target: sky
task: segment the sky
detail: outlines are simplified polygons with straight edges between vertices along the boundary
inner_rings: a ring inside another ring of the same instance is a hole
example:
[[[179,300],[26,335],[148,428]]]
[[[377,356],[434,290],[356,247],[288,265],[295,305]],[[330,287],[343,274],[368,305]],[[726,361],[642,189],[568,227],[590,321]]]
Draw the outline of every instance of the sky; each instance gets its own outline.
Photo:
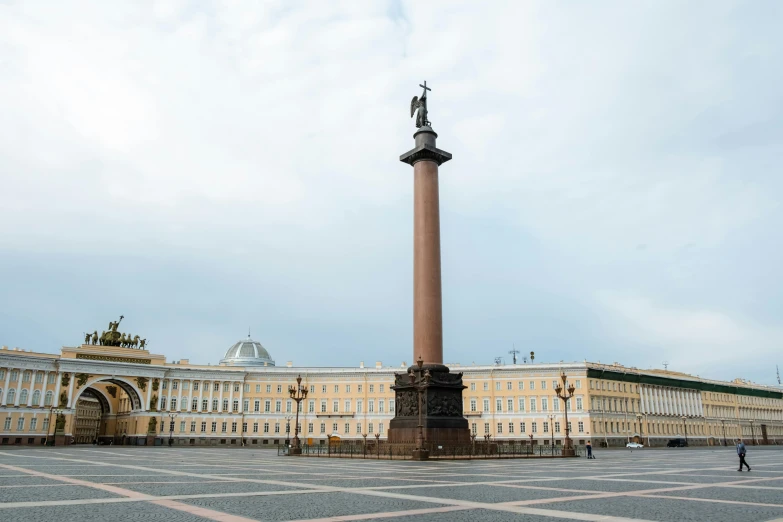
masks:
[[[412,169],[398,158],[413,147],[410,101],[429,82],[429,114],[441,148],[454,155],[440,170],[444,343],[446,363],[493,364],[496,356],[511,364],[510,349],[536,353],[536,362],[591,361],[676,370],[716,379],[744,378],[772,385],[783,355],[783,206],[783,2],[664,1],[528,2],[418,1],[173,1],[61,2],[0,1],[0,344],[54,354],[123,315],[121,330],[147,338],[150,351],[200,364],[216,364],[231,344],[251,333],[280,364],[315,366],[412,363]]]

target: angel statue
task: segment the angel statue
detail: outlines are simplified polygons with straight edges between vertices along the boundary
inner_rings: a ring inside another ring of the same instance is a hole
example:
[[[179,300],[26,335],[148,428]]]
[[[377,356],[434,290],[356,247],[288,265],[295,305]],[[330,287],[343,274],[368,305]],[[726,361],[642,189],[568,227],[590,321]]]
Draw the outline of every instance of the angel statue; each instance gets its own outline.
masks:
[[[412,118],[417,108],[418,110],[416,121],[416,127],[419,128],[423,126],[430,126],[431,124],[427,117],[428,117],[427,102],[427,91],[432,90],[426,86],[426,80],[423,85],[419,85],[424,89],[421,98],[414,96],[411,102],[410,109]]]

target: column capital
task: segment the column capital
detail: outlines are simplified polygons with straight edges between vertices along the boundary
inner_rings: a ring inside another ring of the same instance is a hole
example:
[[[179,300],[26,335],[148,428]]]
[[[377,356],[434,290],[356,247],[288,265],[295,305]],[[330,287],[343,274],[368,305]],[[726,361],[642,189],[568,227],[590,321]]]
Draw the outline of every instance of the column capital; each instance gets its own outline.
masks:
[[[425,143],[407,152],[400,156],[400,161],[408,164],[412,166],[419,161],[434,161],[438,166],[452,159],[452,154],[442,150],[428,143]]]

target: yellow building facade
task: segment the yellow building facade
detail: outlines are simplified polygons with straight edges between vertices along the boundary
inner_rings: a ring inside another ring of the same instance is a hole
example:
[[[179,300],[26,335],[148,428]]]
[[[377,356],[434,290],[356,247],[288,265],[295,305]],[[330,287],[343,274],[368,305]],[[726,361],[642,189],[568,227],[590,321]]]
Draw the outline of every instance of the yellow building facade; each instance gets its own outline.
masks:
[[[248,338],[232,345],[218,365],[192,365],[186,360],[167,362],[164,356],[141,349],[93,344],[62,348],[59,355],[2,348],[0,357],[0,444],[43,444],[56,440],[61,444],[97,441],[102,444],[247,445],[258,447],[280,444],[293,435],[297,407],[287,391],[299,375],[309,392],[299,411],[300,439],[313,444],[325,443],[328,436],[344,440],[383,439],[395,411],[394,374],[407,371],[405,364],[392,367],[379,364],[340,368],[277,366],[261,344]],[[478,439],[488,435],[494,440],[563,445],[566,429],[564,402],[554,392],[562,371],[575,389],[567,411],[571,437],[577,444],[621,446],[632,440],[659,447],[676,438],[687,438],[689,445],[715,445],[740,437],[753,444],[783,444],[783,390],[740,381],[720,382],[679,373],[588,363],[537,363],[485,366],[449,365],[452,371],[464,373],[463,411]]]

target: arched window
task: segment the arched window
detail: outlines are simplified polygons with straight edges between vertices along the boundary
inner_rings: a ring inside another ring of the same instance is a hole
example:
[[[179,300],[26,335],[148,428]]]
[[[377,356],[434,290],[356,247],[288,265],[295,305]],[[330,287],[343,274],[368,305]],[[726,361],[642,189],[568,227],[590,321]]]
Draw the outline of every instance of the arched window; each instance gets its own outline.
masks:
[[[6,403],[9,404],[13,404],[13,403],[15,399],[15,390],[16,389],[12,388],[8,391]]]
[[[40,392],[39,390],[35,390],[33,394],[32,405],[33,406],[39,406],[40,404]]]
[[[44,405],[46,406],[50,406],[52,405],[53,397],[53,392],[51,391],[47,391],[45,395],[45,400]]]
[[[22,389],[20,393],[20,401],[19,399],[20,404],[26,404],[28,396],[28,390],[26,389]]]

